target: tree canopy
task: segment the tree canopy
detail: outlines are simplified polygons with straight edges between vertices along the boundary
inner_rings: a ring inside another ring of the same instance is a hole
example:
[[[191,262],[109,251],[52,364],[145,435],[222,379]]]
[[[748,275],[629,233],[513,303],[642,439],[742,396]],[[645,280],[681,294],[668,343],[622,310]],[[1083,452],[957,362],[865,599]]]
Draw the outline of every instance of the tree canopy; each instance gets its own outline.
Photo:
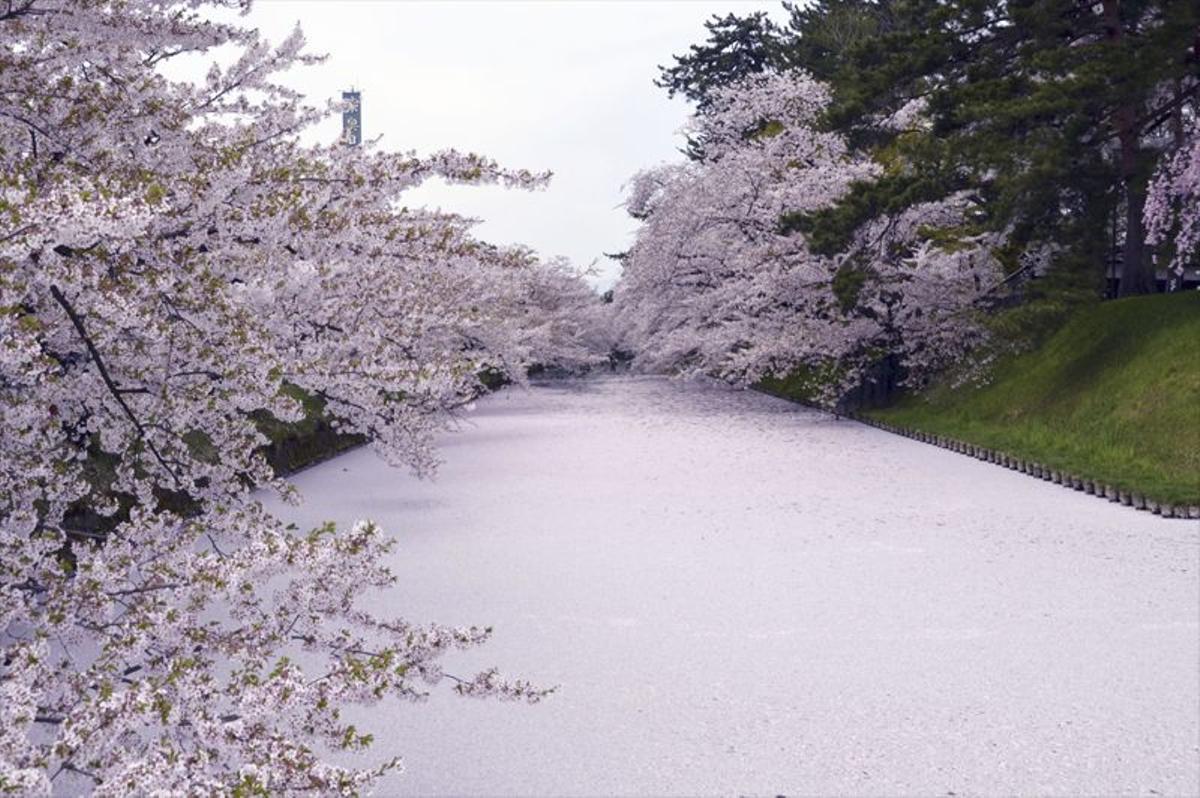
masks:
[[[448,676],[438,662],[443,652],[484,642],[489,629],[444,627],[363,612],[356,597],[392,583],[382,560],[392,541],[369,520],[345,529],[294,530],[263,509],[255,488],[295,495],[268,467],[256,418],[299,419],[298,390],[318,398],[338,430],[365,435],[384,458],[426,473],[437,465],[431,438],[480,392],[479,373],[495,370],[518,381],[532,363],[577,365],[593,358],[580,332],[599,299],[562,264],[544,264],[523,247],[496,247],[474,237],[466,218],[404,205],[404,193],[430,179],[536,190],[549,176],[502,167],[486,157],[449,150],[428,155],[302,141],[301,134],[339,106],[312,107],[277,78],[289,68],[312,62],[299,29],[275,46],[253,30],[212,13],[240,2],[23,0],[0,10],[0,441],[0,793],[92,792],[97,795],[346,793],[358,792],[395,762],[337,765],[327,753],[366,748],[371,737],[344,719],[344,706],[394,697],[417,700],[446,680],[460,693],[537,701],[545,690],[489,672]],[[200,82],[172,79],[164,65],[185,58],[214,61]]]
[[[1047,240],[1089,262],[1091,274],[1103,273],[1107,261],[1115,261],[1122,294],[1154,290],[1155,263],[1180,262],[1173,254],[1155,261],[1144,240],[1146,191],[1153,174],[1187,146],[1200,88],[1200,8],[1191,3],[1115,0],[1095,4],[1064,0],[938,0],[825,0],[803,5],[784,4],[791,17],[784,27],[754,15],[710,21],[708,39],[664,72],[665,84],[700,101],[723,74],[731,81],[748,71],[800,69],[829,84],[833,100],[822,123],[889,168],[888,178],[852,192],[837,206],[809,223],[827,252],[845,245],[853,228],[876,214],[949,195],[970,185],[979,197],[982,224],[1009,232],[1016,247]],[[887,124],[919,111],[920,126]],[[730,70],[730,49],[736,40],[739,70]]]
[[[989,310],[1021,298],[1009,286],[1028,285],[1066,297],[1140,293],[1179,286],[1186,265],[1196,259],[1196,121],[1200,98],[1200,5],[1159,0],[897,0],[821,0],[784,6],[788,21],[779,25],[761,13],[715,17],[706,24],[708,38],[663,70],[659,85],[696,101],[695,123],[688,129],[691,163],[644,174],[635,181],[628,208],[643,224],[614,298],[630,349],[640,349],[661,368],[708,371],[743,383],[800,368],[820,371],[831,385],[867,378],[873,363],[889,361],[917,383],[987,340]],[[837,154],[778,149],[798,135],[838,140]],[[787,98],[802,85],[811,105],[803,118],[786,111]],[[777,93],[774,107],[760,93]]]

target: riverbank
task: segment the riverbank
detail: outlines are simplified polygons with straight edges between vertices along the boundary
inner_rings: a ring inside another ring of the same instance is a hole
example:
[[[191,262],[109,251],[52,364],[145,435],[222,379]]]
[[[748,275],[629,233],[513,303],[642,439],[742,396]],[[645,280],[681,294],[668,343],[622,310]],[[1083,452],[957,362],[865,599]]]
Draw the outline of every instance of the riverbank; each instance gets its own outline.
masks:
[[[1200,292],[1130,298],[1097,304],[1075,314],[1039,347],[998,361],[986,385],[938,385],[920,395],[904,397],[891,406],[862,412],[867,420],[932,443],[937,443],[1047,478],[1057,473],[1069,486],[1128,497],[1131,505],[1141,496],[1144,507],[1188,508],[1200,505],[1200,365],[1194,345],[1200,338]],[[766,391],[789,398],[787,380],[761,386]]]
[[[326,412],[323,400],[295,386],[287,385],[283,390],[304,407],[305,417],[297,422],[283,422],[265,413],[256,414],[255,421],[260,431],[270,442],[261,450],[277,476],[288,476],[329,459],[366,443],[366,436],[338,432]]]
[[[1194,345],[1200,340],[1200,292],[1130,298],[1099,304],[1076,314],[1041,347],[999,362],[987,386],[940,387],[866,415],[876,421],[955,439],[1040,464],[1171,505],[1200,505],[1200,361]]]
[[[270,442],[261,450],[277,476],[289,476],[366,444],[369,439],[365,435],[340,432],[335,428],[333,419],[326,411],[324,400],[294,385],[285,385],[284,392],[303,405],[304,418],[297,422],[283,422],[264,412],[257,413],[254,418],[259,430]],[[480,395],[494,392],[510,384],[510,380],[500,372],[489,369],[479,373]]]

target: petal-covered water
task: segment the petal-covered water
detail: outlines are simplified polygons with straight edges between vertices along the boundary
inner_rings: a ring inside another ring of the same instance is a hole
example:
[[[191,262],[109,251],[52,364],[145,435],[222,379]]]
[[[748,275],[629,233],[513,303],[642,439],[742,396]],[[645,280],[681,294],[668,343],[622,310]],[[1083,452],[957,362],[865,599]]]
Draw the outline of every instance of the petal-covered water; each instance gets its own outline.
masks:
[[[1200,793],[1200,525],[1132,511],[952,453],[754,393],[656,379],[614,378],[507,390],[482,401],[460,431],[445,438],[440,475],[424,483],[360,450],[297,476],[306,504],[285,514],[303,523],[372,517],[396,535],[397,589],[377,597],[379,607],[418,620],[495,626],[492,643],[447,661],[447,671],[469,675],[486,666],[562,689],[536,706],[465,700],[440,690],[424,705],[389,703],[362,713],[360,727],[377,735],[373,757],[402,754],[408,772],[388,778],[384,794],[1090,794]]]

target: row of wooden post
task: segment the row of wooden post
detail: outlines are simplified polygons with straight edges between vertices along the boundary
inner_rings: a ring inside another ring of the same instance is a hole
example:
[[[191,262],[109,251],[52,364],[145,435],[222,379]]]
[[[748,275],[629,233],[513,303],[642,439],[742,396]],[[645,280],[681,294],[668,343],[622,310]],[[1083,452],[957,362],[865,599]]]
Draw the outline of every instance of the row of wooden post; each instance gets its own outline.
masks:
[[[1086,478],[1005,453],[946,437],[900,427],[882,422],[854,413],[852,418],[863,423],[889,432],[944,448],[1079,491],[1167,518],[1190,519],[1200,519],[1200,506],[1171,505],[1150,499],[1139,493],[1120,489],[1102,482]]]

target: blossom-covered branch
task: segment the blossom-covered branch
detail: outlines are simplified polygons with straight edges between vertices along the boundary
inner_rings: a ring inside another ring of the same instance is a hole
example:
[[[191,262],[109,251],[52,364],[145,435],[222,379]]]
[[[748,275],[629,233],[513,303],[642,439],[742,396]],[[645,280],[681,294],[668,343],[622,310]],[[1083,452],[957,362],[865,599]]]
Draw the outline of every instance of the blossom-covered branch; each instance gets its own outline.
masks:
[[[702,145],[704,157],[694,162],[660,167],[634,177],[627,208],[644,223],[627,257],[615,304],[622,347],[637,354],[636,364],[651,370],[715,374],[741,385],[806,366],[825,373],[825,398],[831,401],[860,378],[882,351],[899,353],[911,374],[926,373],[976,344],[983,334],[972,304],[999,279],[999,265],[991,253],[1000,238],[967,232],[938,237],[937,233],[968,226],[971,202],[965,192],[877,218],[858,229],[846,249],[834,255],[815,252],[805,235],[782,224],[785,215],[808,215],[834,206],[855,184],[875,180],[880,166],[850,151],[842,136],[821,130],[818,118],[830,101],[828,89],[802,72],[759,74],[712,93],[706,112],[696,116],[688,134]]]
[[[549,176],[504,168],[487,158],[449,150],[428,156],[302,142],[298,134],[337,108],[311,108],[277,76],[312,60],[298,30],[274,48],[245,26],[212,21],[211,9],[242,2],[29,0],[0,12],[0,427],[0,792],[92,791],[98,793],[357,792],[395,762],[358,769],[326,760],[317,750],[358,749],[370,738],[341,719],[342,706],[394,696],[420,701],[444,677],[437,660],[447,651],[486,641],[488,630],[423,626],[361,612],[356,597],[392,582],[382,563],[391,543],[373,523],[300,535],[260,508],[253,488],[293,492],[267,465],[256,417],[301,418],[293,387],[322,398],[337,429],[364,434],[387,460],[426,472],[437,464],[431,438],[480,390],[479,374],[492,369],[519,380],[532,363],[588,364],[594,357],[578,321],[598,302],[578,276],[521,248],[491,246],[472,237],[470,219],[403,206],[402,193],[432,178],[535,189]],[[538,700],[546,692],[525,682],[506,683],[490,670],[455,683],[461,693]],[[238,53],[197,83],[171,79],[161,66],[177,56],[214,54]]]

